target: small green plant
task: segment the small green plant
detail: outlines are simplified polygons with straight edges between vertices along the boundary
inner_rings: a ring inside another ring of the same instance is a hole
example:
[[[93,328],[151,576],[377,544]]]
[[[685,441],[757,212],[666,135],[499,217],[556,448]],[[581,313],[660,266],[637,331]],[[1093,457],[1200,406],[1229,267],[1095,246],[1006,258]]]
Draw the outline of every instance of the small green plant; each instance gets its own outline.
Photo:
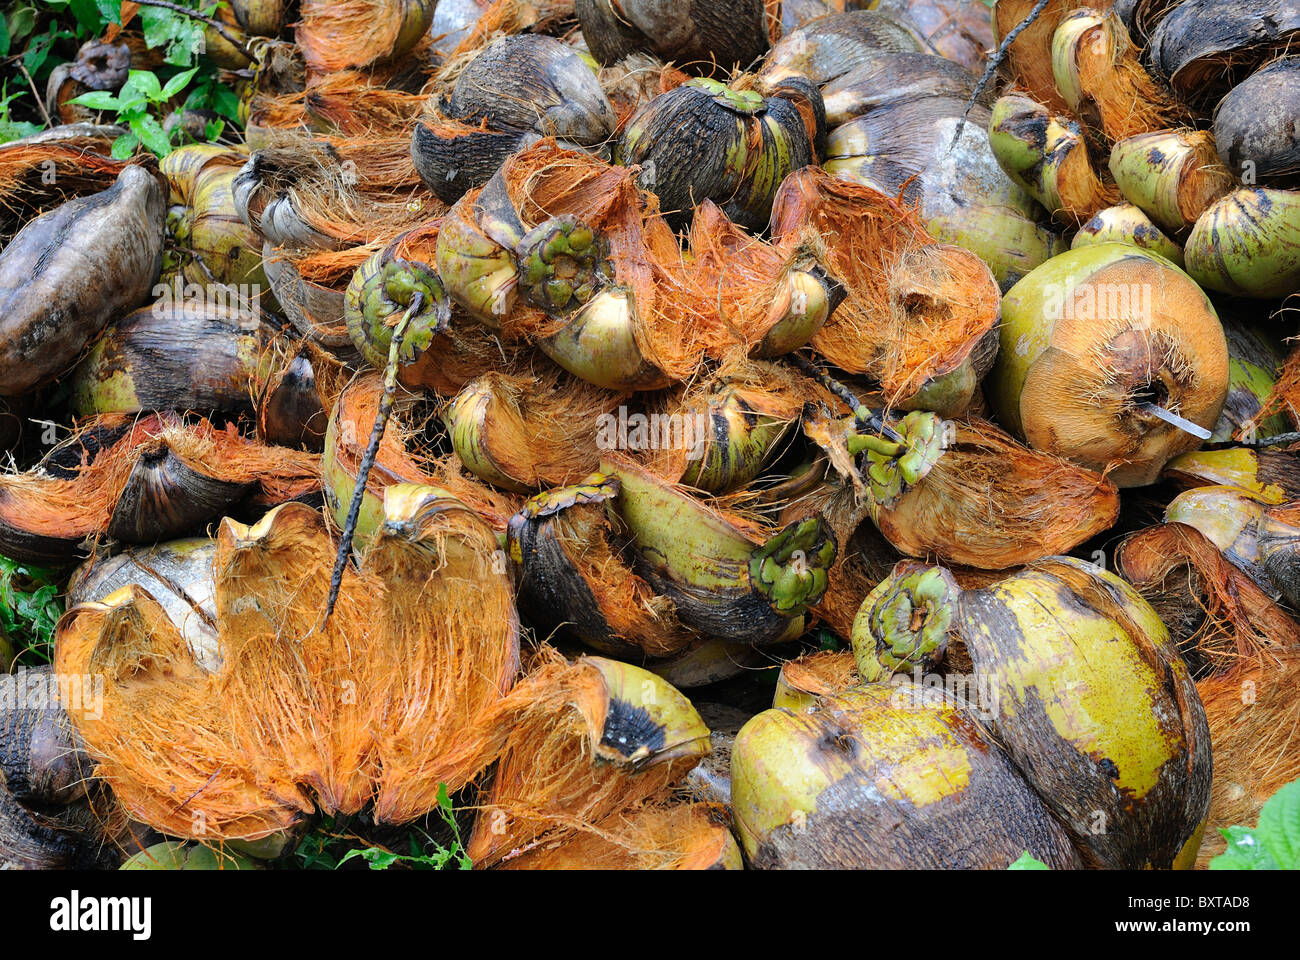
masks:
[[[1256,827],[1234,826],[1220,831],[1227,841],[1227,850],[1210,861],[1209,870],[1300,870],[1300,779],[1284,786],[1264,804]]]
[[[1027,870],[1049,870],[1050,868],[1043,862],[1035,858],[1026,850],[1018,859],[1008,866],[1007,870],[1014,870],[1018,871]]]
[[[0,649],[7,643],[13,647],[12,655],[18,664],[33,666],[50,662],[55,625],[63,611],[56,574],[52,571],[0,556]],[[8,669],[11,663],[0,664],[0,669]]]
[[[196,67],[174,75],[164,86],[155,74],[149,71],[131,70],[127,80],[116,94],[108,91],[93,91],[75,98],[72,103],[98,110],[115,110],[117,122],[128,126],[128,132],[115,140],[112,147],[112,156],[121,160],[132,155],[140,143],[161,158],[172,150],[171,140],[154,114],[183,88],[197,72]]]
[[[5,143],[31,135],[41,130],[40,125],[25,121],[16,120],[11,117],[10,102],[24,95],[25,91],[20,90],[13,93],[8,93],[8,80],[0,86],[0,143]]]
[[[377,846],[359,847],[349,846],[350,837],[338,832],[340,826],[332,817],[302,840],[294,852],[302,869],[336,870],[349,861],[360,858],[368,864],[371,870],[385,870],[397,864],[416,870],[471,869],[473,865],[462,844],[451,801],[444,784],[440,784],[438,814],[451,830],[453,839],[450,845],[443,845],[418,828],[414,828],[408,839],[409,852],[403,854]]]

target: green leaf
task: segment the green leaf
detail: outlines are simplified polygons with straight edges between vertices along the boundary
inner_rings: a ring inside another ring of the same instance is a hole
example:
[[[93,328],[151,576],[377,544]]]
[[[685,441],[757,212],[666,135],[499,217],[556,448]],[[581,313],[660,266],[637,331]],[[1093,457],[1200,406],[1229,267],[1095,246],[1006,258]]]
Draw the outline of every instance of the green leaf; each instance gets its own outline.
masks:
[[[16,42],[20,41],[34,30],[36,22],[36,13],[34,7],[24,6],[13,10],[7,17],[7,29],[12,41]]]
[[[164,157],[171,151],[172,147],[170,140],[158,120],[151,116],[146,115],[132,121],[131,126],[132,131],[136,133],[147,148],[160,157]]]
[[[138,93],[143,95],[153,102],[161,99],[161,84],[157,76],[152,71],[136,70],[131,70],[126,81],[121,90],[121,97],[126,98],[130,94]]]
[[[1277,870],[1277,864],[1260,842],[1252,828],[1238,826],[1234,826],[1220,831],[1227,841],[1227,848],[1225,852],[1211,860],[1208,869],[1213,870]]]
[[[1049,870],[1050,868],[1043,862],[1035,858],[1026,850],[1016,861],[1009,865],[1007,869],[1019,871],[1026,870]]]
[[[174,34],[174,23],[178,15],[164,8],[141,6],[139,14],[146,46],[151,49],[170,41]]]
[[[159,99],[164,100],[169,100],[185,87],[197,72],[198,68],[195,67],[177,74],[170,79],[162,89]]]
[[[101,17],[106,24],[120,24],[121,3],[120,0],[95,0],[97,6]]]
[[[128,132],[118,137],[112,145],[111,156],[115,159],[126,159],[133,155],[141,139],[133,132]]]
[[[0,56],[8,56],[11,45],[11,37],[6,16],[0,16]]]
[[[71,0],[69,7],[81,27],[90,35],[98,35],[103,29],[103,21],[96,0]]]
[[[1300,870],[1300,779],[1282,787],[1263,805],[1256,830],[1256,838],[1281,869]]]
[[[72,99],[69,103],[85,106],[97,110],[119,110],[123,102],[116,95],[108,91],[91,91]]]

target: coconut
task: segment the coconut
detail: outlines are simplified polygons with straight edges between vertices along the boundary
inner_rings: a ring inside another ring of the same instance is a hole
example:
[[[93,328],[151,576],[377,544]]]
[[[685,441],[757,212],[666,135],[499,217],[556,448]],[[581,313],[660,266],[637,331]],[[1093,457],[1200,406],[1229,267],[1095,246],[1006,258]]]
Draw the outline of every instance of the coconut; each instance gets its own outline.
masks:
[[[1233,176],[1218,160],[1212,136],[1206,131],[1170,130],[1139,134],[1115,143],[1110,156],[1110,171],[1125,198],[1149,214],[1156,223],[1171,234],[1183,234],[1221,197],[1233,188]]]
[[[1300,192],[1256,187],[1248,187],[1236,190],[1207,207],[1196,222],[1186,245],[1187,270],[1203,287],[1235,295],[1269,299],[1286,297],[1300,288]]]
[[[1219,418],[1227,395],[1228,351],[1223,331],[1211,303],[1193,281],[1164,258],[1127,245],[1109,243],[1081,247],[1053,259],[1010,290],[1003,300],[1000,352],[990,380],[990,399],[1000,421],[1035,447],[1107,473],[1121,488],[1152,483],[1169,458],[1196,447],[1203,438],[1171,423],[1160,414],[1169,411],[1209,433]]]

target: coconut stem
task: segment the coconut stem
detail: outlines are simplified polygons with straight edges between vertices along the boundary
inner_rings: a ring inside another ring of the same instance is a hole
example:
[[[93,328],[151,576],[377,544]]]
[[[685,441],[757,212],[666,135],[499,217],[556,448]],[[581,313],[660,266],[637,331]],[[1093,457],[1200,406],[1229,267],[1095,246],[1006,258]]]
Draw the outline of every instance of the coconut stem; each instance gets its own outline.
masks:
[[[800,354],[790,354],[792,359],[802,372],[816,380],[850,407],[859,426],[880,433],[897,443],[906,443],[905,439],[884,421],[882,412],[873,410],[865,406],[845,384],[831,377]]]
[[[1039,0],[1028,15],[1006,35],[989,61],[980,79],[976,85],[957,123],[953,137],[948,149],[950,151],[955,147],[963,131],[968,115],[981,96],[1006,56],[1009,49],[1021,32],[1030,26],[1038,17],[1051,0]]]
[[[364,499],[369,474],[372,468],[395,401],[400,351],[410,318],[419,311],[423,298],[422,292],[416,291],[403,315],[393,329],[388,358],[384,373],[384,390],[368,444],[360,463],[356,483],[343,529],[332,575],[326,608],[320,626],[324,625],[332,614],[340,591],[343,576],[350,554],[361,506]]]

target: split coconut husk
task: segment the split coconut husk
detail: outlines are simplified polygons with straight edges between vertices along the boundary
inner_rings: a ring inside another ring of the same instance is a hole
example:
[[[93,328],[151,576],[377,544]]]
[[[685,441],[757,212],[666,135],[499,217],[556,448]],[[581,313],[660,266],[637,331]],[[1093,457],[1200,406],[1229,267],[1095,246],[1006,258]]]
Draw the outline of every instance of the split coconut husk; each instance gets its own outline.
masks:
[[[434,13],[434,0],[386,0],[378,4],[370,0],[302,0],[295,36],[310,70],[321,75],[340,70],[366,67],[379,62],[397,60],[412,52],[417,45],[426,44]]]
[[[5,555],[37,563],[63,565],[84,554],[87,543],[105,536],[131,543],[150,543],[196,532],[247,496],[268,505],[311,494],[319,488],[319,458],[309,453],[268,446],[243,438],[232,424],[221,430],[203,419],[188,423],[174,413],[163,413],[133,418],[113,415],[93,419],[55,449],[32,471],[0,478],[0,547]]]
[[[551,652],[540,667],[519,683],[509,699],[511,728],[466,849],[477,866],[490,867],[528,852],[589,833],[614,846],[636,850],[645,837],[627,822],[645,802],[659,799],[710,751],[709,731],[690,702],[669,684],[647,670],[602,658],[584,657],[569,665]],[[690,847],[676,847],[679,857]],[[674,846],[690,838],[674,839]]]
[[[1271,661],[1281,652],[1300,649],[1300,627],[1249,577],[1226,559],[1215,544],[1194,527],[1181,523],[1168,523],[1140,531],[1125,539],[1116,552],[1116,569],[1156,608],[1197,679]]]
[[[495,535],[474,512],[434,488],[396,485],[385,494],[385,524],[356,571],[346,570],[334,615],[321,621],[335,550],[321,513],[300,504],[284,504],[250,527],[228,519],[222,523],[213,570],[223,666],[213,674],[202,669],[158,602],[139,586],[130,586],[98,603],[80,604],[61,622],[55,644],[58,670],[107,676],[102,711],[69,711],[100,772],[133,816],[173,836],[208,840],[255,839],[283,830],[311,811],[350,815],[372,800],[377,821],[404,823],[435,809],[441,789],[456,793],[477,776],[499,749],[504,732],[496,714],[518,671],[518,627],[508,575],[494,571]]]
[[[1070,105],[1058,90],[1053,68],[1052,48],[1054,34],[1068,14],[1081,8],[1104,11],[1111,5],[1111,0],[1048,0],[1041,12],[1020,32],[1007,50],[1004,68],[1018,88],[1056,113],[1069,112]],[[994,30],[998,43],[1003,42],[1006,36],[1031,14],[1038,0],[999,0],[992,12]]]
[[[1234,186],[1233,175],[1218,159],[1213,136],[1209,132],[1180,129],[1156,131],[1140,134],[1115,143],[1110,154],[1109,169],[1124,197],[1142,209],[1163,229],[1173,235],[1183,236],[1215,201],[1227,194]]]
[[[1216,485],[1197,487],[1179,494],[1167,505],[1164,518],[1167,523],[1182,523],[1193,527],[1206,536],[1223,554],[1226,559],[1243,572],[1271,596],[1277,596],[1277,588],[1272,584],[1263,564],[1260,548],[1260,525],[1264,514],[1266,495],[1258,495],[1235,486]]]
[[[966,407],[991,360],[984,343],[998,320],[998,291],[991,272],[978,257],[960,248],[936,242],[915,217],[900,204],[870,188],[838,180],[813,167],[788,177],[778,194],[773,213],[773,234],[780,240],[810,227],[826,238],[828,270],[844,284],[845,299],[812,339],[813,349],[843,370],[872,377],[882,385],[887,405],[908,408],[916,401],[956,414]]]

